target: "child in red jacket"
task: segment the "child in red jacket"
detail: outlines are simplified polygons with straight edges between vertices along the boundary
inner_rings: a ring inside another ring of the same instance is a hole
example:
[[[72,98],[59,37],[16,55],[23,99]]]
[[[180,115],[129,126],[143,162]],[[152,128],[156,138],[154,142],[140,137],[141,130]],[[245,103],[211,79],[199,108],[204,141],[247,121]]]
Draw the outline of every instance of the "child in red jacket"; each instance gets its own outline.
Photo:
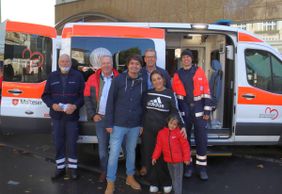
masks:
[[[179,121],[177,116],[170,116],[168,120],[168,127],[163,128],[158,134],[157,138],[157,142],[153,153],[152,160],[152,165],[156,164],[157,160],[163,152],[164,161],[167,162],[169,171],[172,181],[173,187],[175,194],[182,194],[182,189],[183,167],[183,163],[187,166],[190,162],[190,147],[188,142],[186,138],[184,138],[180,131],[179,125]]]

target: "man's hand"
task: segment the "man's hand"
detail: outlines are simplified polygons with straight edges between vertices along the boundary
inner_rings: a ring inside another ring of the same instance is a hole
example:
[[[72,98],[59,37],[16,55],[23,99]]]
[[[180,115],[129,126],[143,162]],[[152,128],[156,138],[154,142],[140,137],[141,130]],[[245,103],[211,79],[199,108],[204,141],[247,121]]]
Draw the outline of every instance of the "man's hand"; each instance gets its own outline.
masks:
[[[67,109],[66,107],[65,113],[69,115],[73,113],[77,108],[76,105],[71,104],[67,104]]]
[[[180,131],[182,135],[185,139],[187,139],[187,135],[186,130],[184,127],[180,129],[182,130]]]
[[[139,136],[141,136],[143,132],[144,129],[142,128],[144,127],[140,127]]]
[[[186,165],[189,165],[190,163],[190,161],[184,161],[185,166]]]
[[[203,118],[205,120],[209,120],[209,115],[204,115]]]
[[[101,115],[97,114],[95,115],[94,115],[92,119],[94,122],[98,122],[102,120],[102,119]]]
[[[111,134],[113,130],[113,128],[106,128],[106,131]]]
[[[156,160],[154,159],[152,159],[152,165],[154,166],[156,164]]]
[[[52,107],[53,110],[56,111],[60,112],[64,110],[57,104],[53,104]]]

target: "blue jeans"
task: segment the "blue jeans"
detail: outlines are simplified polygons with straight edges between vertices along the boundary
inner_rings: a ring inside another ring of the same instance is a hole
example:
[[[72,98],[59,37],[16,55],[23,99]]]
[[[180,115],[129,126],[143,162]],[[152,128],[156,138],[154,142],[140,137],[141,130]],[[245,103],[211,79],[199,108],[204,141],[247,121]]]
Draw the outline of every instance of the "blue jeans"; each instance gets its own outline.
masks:
[[[112,132],[110,136],[110,151],[108,163],[107,174],[107,180],[110,181],[114,182],[116,179],[116,175],[118,164],[118,159],[120,152],[122,143],[125,137],[126,139],[126,172],[127,176],[134,175],[135,171],[135,151],[137,143],[140,130],[140,127],[128,128],[116,126],[114,126]]]
[[[106,130],[105,124],[105,120],[103,117],[102,120],[95,123],[97,137],[98,139],[98,147],[100,163],[101,172],[106,173],[107,169],[107,167],[109,152],[108,148],[109,146],[109,139],[110,135],[109,134]]]

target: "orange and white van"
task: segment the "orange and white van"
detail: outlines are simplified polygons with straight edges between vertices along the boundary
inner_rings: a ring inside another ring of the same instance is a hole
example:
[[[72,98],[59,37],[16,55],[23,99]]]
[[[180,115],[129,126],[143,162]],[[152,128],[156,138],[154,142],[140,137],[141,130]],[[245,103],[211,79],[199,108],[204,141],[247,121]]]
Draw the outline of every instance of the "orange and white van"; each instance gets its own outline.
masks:
[[[137,53],[143,55],[146,49],[153,48],[157,51],[157,65],[165,69],[172,75],[180,66],[180,52],[187,48],[192,50],[194,57],[194,63],[203,68],[209,78],[213,73],[211,66],[212,56],[216,56],[216,60],[222,65],[221,86],[211,84],[211,87],[221,87],[216,110],[211,113],[211,122],[207,125],[209,144],[214,145],[254,144],[258,145],[275,144],[282,144],[282,59],[279,52],[254,35],[243,30],[226,26],[211,24],[163,23],[69,23],[65,25],[61,36],[57,36],[56,30],[52,27],[9,21],[1,23],[0,46],[0,62],[3,66],[4,74],[1,104],[0,108],[1,130],[5,132],[32,131],[50,130],[49,110],[40,98],[43,91],[45,82],[49,73],[57,69],[57,60],[59,53],[68,53],[72,58],[74,63],[82,69],[86,80],[88,75],[85,70],[90,69],[93,65],[89,58],[92,51],[98,48],[105,48],[112,52],[115,68],[121,72],[125,67],[125,58],[132,53]],[[97,143],[94,124],[87,121],[86,111],[82,107],[80,121],[81,125],[79,143]]]

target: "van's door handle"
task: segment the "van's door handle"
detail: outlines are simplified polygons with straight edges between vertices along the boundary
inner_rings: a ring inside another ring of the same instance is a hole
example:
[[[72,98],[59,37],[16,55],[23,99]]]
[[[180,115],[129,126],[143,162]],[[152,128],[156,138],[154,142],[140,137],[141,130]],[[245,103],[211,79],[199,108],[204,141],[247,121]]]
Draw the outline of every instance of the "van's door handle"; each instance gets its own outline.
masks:
[[[28,110],[24,112],[28,115],[30,115],[34,114],[34,112],[29,110]]]
[[[9,92],[7,93],[10,93],[15,95],[19,95],[23,93],[23,91],[18,89],[12,89],[7,91]]]
[[[256,96],[253,94],[243,94],[242,97],[246,98],[248,100],[254,99]]]

